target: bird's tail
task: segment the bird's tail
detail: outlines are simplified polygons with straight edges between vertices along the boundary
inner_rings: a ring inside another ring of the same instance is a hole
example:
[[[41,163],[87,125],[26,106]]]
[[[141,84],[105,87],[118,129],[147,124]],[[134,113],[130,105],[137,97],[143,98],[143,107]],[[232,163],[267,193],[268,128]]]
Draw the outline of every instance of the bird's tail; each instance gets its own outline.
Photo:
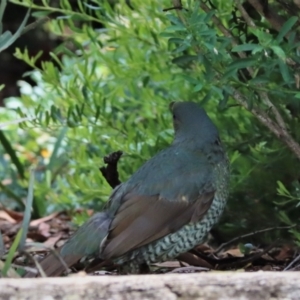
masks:
[[[58,253],[52,253],[46,256],[39,264],[47,276],[60,276],[65,270],[73,265],[84,256],[93,256],[97,257],[99,254],[99,250],[100,244],[107,234],[108,233],[108,229],[112,219],[107,212],[102,212],[94,215],[76,231],[64,245],[56,251]],[[31,277],[35,276],[31,272],[27,272],[24,277]]]

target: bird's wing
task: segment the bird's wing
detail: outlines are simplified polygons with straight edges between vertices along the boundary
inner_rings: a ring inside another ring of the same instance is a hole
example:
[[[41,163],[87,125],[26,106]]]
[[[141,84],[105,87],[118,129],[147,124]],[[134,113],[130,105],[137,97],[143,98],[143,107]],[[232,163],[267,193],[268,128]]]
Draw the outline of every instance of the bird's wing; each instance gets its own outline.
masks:
[[[107,234],[108,229],[111,222],[111,217],[105,212],[95,214],[80,227],[62,247],[60,253],[62,257],[72,256],[87,256],[96,254],[99,250],[100,243]]]
[[[101,258],[108,259],[118,257],[129,251],[140,247],[165,236],[178,230],[185,225],[191,222],[197,222],[201,220],[211,205],[214,197],[215,191],[213,186],[206,182],[201,187],[195,184],[195,178],[190,179],[200,174],[189,173],[190,178],[183,178],[186,184],[185,191],[189,185],[193,199],[187,195],[181,194],[180,183],[177,187],[173,185],[179,183],[178,178],[171,181],[165,181],[166,189],[171,188],[175,189],[177,196],[171,200],[158,194],[150,195],[144,195],[139,192],[136,193],[134,189],[123,196],[122,203],[117,211],[111,224],[108,235],[101,246]],[[163,188],[164,182],[161,182]]]

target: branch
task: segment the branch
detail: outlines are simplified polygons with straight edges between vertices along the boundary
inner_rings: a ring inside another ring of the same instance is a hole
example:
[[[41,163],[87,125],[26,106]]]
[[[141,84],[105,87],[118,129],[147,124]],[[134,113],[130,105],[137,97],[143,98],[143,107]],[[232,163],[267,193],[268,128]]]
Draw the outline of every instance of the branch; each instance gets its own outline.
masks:
[[[123,153],[123,152],[119,150],[108,155],[103,158],[104,162],[108,166],[101,167],[100,170],[102,174],[108,183],[112,188],[114,188],[121,183],[117,169],[117,164],[119,160]]]
[[[282,16],[279,16],[269,5],[266,10],[260,1],[258,0],[247,0],[255,9],[257,12],[266,18],[274,29],[279,32],[286,21]],[[288,36],[289,34],[285,35]]]
[[[256,117],[262,123],[279,139],[285,143],[288,147],[296,156],[300,161],[300,145],[294,140],[292,136],[288,133],[286,125],[281,115],[275,106],[269,98],[268,94],[265,92],[258,92],[259,95],[262,101],[272,113],[275,117],[276,123],[265,113],[257,108],[254,107],[250,110]],[[232,44],[234,46],[238,44],[236,39],[231,32],[224,27],[222,23],[215,15],[212,19],[214,23],[220,30],[224,35],[231,38]],[[250,109],[246,100],[243,96],[238,90],[234,90],[234,94],[233,96],[235,100],[248,110]],[[248,19],[248,25],[256,27],[255,25],[247,13],[240,4],[238,7],[241,13],[245,18],[246,22]],[[201,2],[200,6],[205,12],[209,12],[210,9],[205,3]],[[254,72],[252,68],[247,68],[248,72],[253,78]],[[239,55],[242,59],[248,56],[243,52],[238,52]]]
[[[296,226],[296,224],[289,226],[277,227],[279,226],[259,230],[242,235],[234,238],[227,242],[222,244],[215,250],[214,254],[217,254],[226,247],[247,237],[253,236],[258,234],[267,232],[275,230],[288,229],[290,229]]]
[[[236,6],[240,12],[244,19],[248,25],[248,26],[253,27],[255,27],[255,24],[247,12],[244,8],[240,1],[241,0],[235,0],[236,4]]]

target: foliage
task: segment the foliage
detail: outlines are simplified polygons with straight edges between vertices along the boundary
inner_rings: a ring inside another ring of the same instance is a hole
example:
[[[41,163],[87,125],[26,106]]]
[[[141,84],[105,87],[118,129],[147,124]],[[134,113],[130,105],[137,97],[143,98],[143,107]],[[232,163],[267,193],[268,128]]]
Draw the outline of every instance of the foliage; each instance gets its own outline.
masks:
[[[12,32],[6,31],[3,34],[2,31],[2,22],[1,24],[2,19],[5,9],[7,2],[6,0],[2,0],[0,4],[0,52],[1,52],[7,48],[15,42],[21,34],[25,26],[29,16],[30,11],[29,9],[22,23],[13,36],[11,33]]]
[[[45,0],[42,7],[27,0],[12,1],[33,8],[37,17],[48,15],[55,17],[47,25],[50,31],[64,38],[64,42],[52,55],[52,62],[44,62],[41,69],[36,69],[31,75],[38,85],[34,87],[21,81],[21,98],[6,99],[6,108],[0,111],[2,117],[9,121],[17,117],[28,117],[32,120],[21,123],[18,129],[14,126],[5,129],[5,133],[13,146],[26,174],[23,180],[16,162],[5,157],[1,161],[0,175],[2,180],[9,178],[11,182],[1,196],[1,201],[10,193],[22,198],[27,184],[28,168],[34,161],[38,166],[34,195],[35,215],[42,215],[58,209],[72,209],[84,206],[99,209],[109,196],[111,189],[102,177],[98,169],[103,163],[102,158],[111,151],[122,150],[125,154],[119,164],[121,180],[126,180],[143,162],[172,141],[171,117],[167,108],[169,102],[176,100],[192,100],[202,104],[219,129],[232,163],[231,197],[219,229],[225,239],[241,232],[283,223],[289,224],[297,220],[299,196],[299,163],[297,159],[297,140],[300,142],[298,74],[296,68],[299,63],[296,17],[289,18],[278,31],[273,31],[267,19],[258,19],[255,26],[249,26],[237,4],[231,1],[215,1],[209,6],[203,1],[183,1],[184,9],[164,12],[163,8],[170,7],[170,1],[131,1],[132,8],[122,2],[115,2],[113,7],[108,1],[87,3],[78,1],[78,10],[73,10],[70,2],[63,0],[58,7],[48,5]],[[27,52],[16,49],[16,56],[34,67],[36,58],[29,57]],[[282,190],[287,191],[293,198],[293,202],[286,202]],[[293,231],[294,236],[298,239],[298,231]]]

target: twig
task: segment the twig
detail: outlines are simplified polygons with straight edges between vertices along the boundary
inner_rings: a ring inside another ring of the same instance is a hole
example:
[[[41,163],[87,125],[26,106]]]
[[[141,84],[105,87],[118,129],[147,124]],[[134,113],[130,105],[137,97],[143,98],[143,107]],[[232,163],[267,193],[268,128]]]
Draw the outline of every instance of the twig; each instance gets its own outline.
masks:
[[[186,9],[181,6],[173,6],[175,7],[171,7],[163,9],[164,12],[172,10],[178,10],[176,9],[182,10],[183,9],[188,10]]]
[[[121,183],[117,169],[117,164],[119,160],[123,153],[121,150],[114,152],[104,157],[104,163],[108,165],[107,166],[101,167],[100,170],[102,174],[108,183],[112,188],[114,188]]]
[[[240,0],[235,0],[236,6],[240,12],[244,19],[248,25],[248,26],[252,27],[256,27],[255,24],[251,18],[248,13],[245,9],[243,5],[241,4]]]
[[[287,271],[290,270],[293,265],[300,260],[300,253],[296,258],[289,263],[287,267],[285,267],[283,271]]]
[[[38,271],[42,278],[43,277],[47,277],[41,266],[38,261],[34,258],[35,257],[26,251],[22,251],[22,255],[23,254],[33,262],[37,270],[32,270],[28,271],[28,274],[32,274],[36,275]]]
[[[214,253],[215,255],[217,254],[227,246],[233,244],[233,243],[241,240],[244,238],[249,237],[254,235],[271,231],[276,230],[286,229],[290,229],[296,226],[296,224],[290,226],[274,227],[268,228],[252,232],[236,237],[227,242],[222,244],[216,249]]]
[[[37,27],[42,25],[50,20],[50,18],[48,17],[44,17],[40,19],[39,19],[36,21],[26,26],[23,30],[21,34],[22,35],[26,33],[31,30],[35,29]]]
[[[22,251],[23,254],[27,257],[34,262],[35,266],[41,277],[47,277],[41,265],[30,253],[26,251]],[[68,266],[64,260],[61,256],[60,253],[51,247],[48,247],[44,245],[41,246],[51,251],[49,252],[52,254],[57,258],[64,268],[67,273],[69,270]],[[30,271],[24,276],[26,277],[30,277],[35,276],[37,272],[32,272]],[[44,258],[48,255],[50,254],[48,253]],[[32,274],[34,273],[34,275]]]

